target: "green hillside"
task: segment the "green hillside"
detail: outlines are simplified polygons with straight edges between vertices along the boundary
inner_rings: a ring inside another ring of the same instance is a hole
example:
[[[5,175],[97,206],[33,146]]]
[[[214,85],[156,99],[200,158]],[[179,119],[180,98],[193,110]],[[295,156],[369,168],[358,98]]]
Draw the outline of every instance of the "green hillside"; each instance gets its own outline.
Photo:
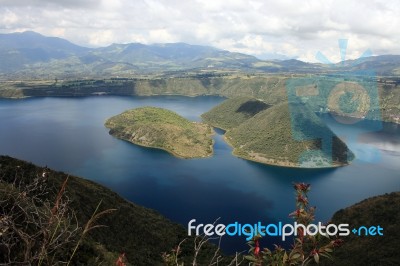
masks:
[[[230,99],[229,101],[225,101],[219,105],[215,107],[201,116],[205,122],[219,128],[226,130],[231,129],[238,126],[261,111],[266,109],[270,107],[270,105],[258,100],[248,97],[243,96]]]
[[[392,193],[369,198],[347,208],[337,211],[334,215],[331,221],[333,224],[347,223],[353,228],[357,228],[360,226],[376,226],[380,225],[383,229],[383,236],[357,236],[351,233],[350,235],[343,238],[345,244],[334,252],[334,263],[323,263],[323,265],[345,266],[352,265],[356,266],[373,265],[380,265],[385,266],[396,265],[400,265],[400,257],[398,249],[400,245],[400,234],[398,228],[398,223],[400,220],[400,192],[394,192]]]
[[[190,121],[180,116],[174,112],[165,109],[153,107],[143,107],[126,111],[107,120],[105,126],[110,129],[110,134],[114,136],[142,146],[157,148],[165,150],[179,157],[187,158],[206,157],[212,155],[212,132],[211,127],[205,124]]]
[[[312,168],[339,166],[346,165],[354,156],[347,147],[307,106],[300,104],[294,104],[282,103],[269,108],[259,100],[246,98],[230,99],[202,116],[206,122],[228,130],[225,136],[227,141],[234,147],[233,153],[240,157],[250,160],[273,165]],[[232,122],[232,117],[237,117],[241,123]]]
[[[154,211],[127,201],[114,192],[102,186],[90,181],[38,166],[6,156],[0,156],[0,230],[2,238],[0,238],[0,264],[11,265],[16,264],[8,264],[8,258],[21,262],[17,265],[31,265],[23,259],[35,257],[46,236],[37,233],[44,229],[48,221],[45,210],[53,210],[56,203],[57,194],[67,176],[69,176],[61,203],[68,203],[69,211],[62,215],[64,222],[68,220],[75,224],[74,213],[76,216],[79,227],[76,235],[65,245],[58,247],[54,253],[49,254],[50,258],[54,255],[56,260],[66,261],[70,256],[75,245],[85,225],[92,215],[101,200],[99,211],[110,209],[117,210],[101,217],[95,221],[95,225],[103,225],[107,227],[93,228],[85,237],[73,259],[71,265],[114,265],[119,254],[125,252],[130,265],[163,265],[161,256],[161,252],[168,252],[187,236],[187,232],[185,228],[170,221]],[[204,263],[205,258],[208,262],[216,250],[212,245],[204,245],[198,263]],[[189,238],[182,247],[182,255],[189,260],[193,257],[193,239]],[[35,225],[23,219],[22,211],[30,210],[33,214],[39,206],[41,213],[32,217],[36,222],[43,221],[45,223]],[[12,220],[15,227],[10,229],[7,219],[12,213],[20,218]],[[32,236],[32,247],[22,240],[27,234]],[[11,253],[7,250],[7,246],[3,245],[8,238],[14,246],[9,246]],[[36,186],[36,190],[31,189],[37,180],[41,186]],[[21,202],[17,207],[14,202]],[[45,263],[41,265],[55,265]]]

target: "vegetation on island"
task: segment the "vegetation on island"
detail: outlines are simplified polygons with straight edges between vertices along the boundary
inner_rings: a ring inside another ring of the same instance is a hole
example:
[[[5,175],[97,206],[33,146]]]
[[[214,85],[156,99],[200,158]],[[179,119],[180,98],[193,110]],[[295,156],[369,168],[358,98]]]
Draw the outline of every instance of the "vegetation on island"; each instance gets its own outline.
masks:
[[[205,121],[209,124],[224,130],[229,130],[238,126],[252,117],[258,113],[264,110],[269,108],[271,106],[264,102],[247,96],[242,96],[229,99],[216,106],[209,111],[201,115],[204,121]]]
[[[352,160],[354,156],[344,143],[327,127],[321,119],[303,104],[294,104],[282,103],[271,107],[259,100],[244,97],[227,100],[203,115],[204,121],[214,126],[227,130],[225,138],[234,148],[233,153],[242,158],[267,164],[291,167],[313,168],[332,167],[346,165]]]
[[[212,128],[204,123],[192,122],[184,118],[172,111],[160,108],[152,107],[141,107],[124,112],[107,120],[105,126],[110,129],[110,134],[118,138],[143,146],[156,148],[165,150],[170,153],[178,157],[187,158],[198,158],[211,156],[213,152]]]

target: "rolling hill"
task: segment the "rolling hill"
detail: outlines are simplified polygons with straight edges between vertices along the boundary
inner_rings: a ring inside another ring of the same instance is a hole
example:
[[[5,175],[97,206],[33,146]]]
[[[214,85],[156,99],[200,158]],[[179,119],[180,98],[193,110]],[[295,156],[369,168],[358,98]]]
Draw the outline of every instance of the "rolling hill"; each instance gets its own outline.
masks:
[[[356,61],[348,60],[343,63],[326,65],[303,62],[295,59],[281,60],[261,60],[253,56],[240,53],[231,52],[208,46],[194,45],[183,43],[172,43],[144,45],[140,43],[112,44],[106,47],[90,48],[79,46],[61,38],[44,36],[38,33],[28,31],[20,33],[0,34],[0,77],[9,80],[15,79],[50,78],[91,78],[124,76],[129,78],[133,75],[177,71],[197,70],[218,71],[223,70],[268,73],[332,73],[348,71],[371,70],[379,75],[396,76],[400,75],[400,56],[390,55],[377,56],[364,58],[359,64],[355,64]]]
[[[155,70],[160,70],[165,69],[172,70],[200,68],[247,68],[251,67],[252,63],[260,61],[254,57],[238,53],[234,53],[207,46],[191,45],[184,43],[171,43],[146,45],[138,43],[132,43],[128,44],[113,44],[104,48],[98,48],[89,53],[113,62],[123,62],[138,66],[146,67]]]
[[[116,116],[112,117],[106,121],[105,126],[110,129],[110,134],[118,138],[143,146],[156,148],[164,150],[176,156],[184,158],[189,158],[206,157],[212,155],[213,151],[213,141],[211,137],[212,133],[212,129],[208,125],[190,121],[169,110],[153,107],[142,107],[126,111]]]
[[[271,106],[262,101],[246,96],[236,97],[229,100],[223,102],[201,116],[207,123],[216,127],[220,128],[224,130],[229,130],[234,128],[238,126],[244,122],[258,113],[270,107]]]
[[[205,121],[216,127],[220,127],[227,130],[225,138],[234,148],[233,153],[242,158],[267,164],[291,167],[312,168],[334,167],[346,165],[352,160],[354,156],[344,143],[324,124],[322,120],[311,111],[306,105],[282,103],[271,107],[259,100],[242,97],[227,100],[202,116]]]

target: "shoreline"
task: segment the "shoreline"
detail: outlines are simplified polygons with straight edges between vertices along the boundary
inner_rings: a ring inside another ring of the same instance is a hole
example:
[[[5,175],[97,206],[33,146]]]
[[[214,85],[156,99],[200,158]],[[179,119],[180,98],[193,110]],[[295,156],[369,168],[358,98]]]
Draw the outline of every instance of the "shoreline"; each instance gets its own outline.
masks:
[[[333,164],[329,166],[315,167],[303,167],[299,165],[294,165],[294,163],[289,163],[289,164],[285,162],[280,164],[279,162],[275,163],[269,163],[258,160],[250,157],[242,156],[236,153],[236,149],[226,136],[226,134],[228,130],[214,125],[205,121],[203,122],[207,123],[214,128],[221,130],[225,132],[222,136],[225,143],[227,143],[232,149],[232,150],[231,154],[238,158],[249,161],[262,164],[265,165],[279,167],[285,168],[304,169],[332,169],[347,166],[351,164],[351,160],[346,164]],[[268,160],[267,158],[264,159]]]
[[[203,159],[212,157],[214,154],[214,146],[215,142],[212,138],[212,142],[209,147],[211,151],[211,152],[203,156],[198,156],[194,157],[186,156],[181,155],[173,151],[163,147],[146,145],[146,144],[136,142],[123,138],[120,137],[110,133],[111,129],[106,126],[105,127],[109,130],[108,134],[116,138],[141,147],[155,149],[162,150],[177,158],[182,159],[188,159],[186,160],[193,159]],[[210,127],[211,130],[210,134],[207,134],[208,137],[212,137],[215,133],[212,131],[212,127]],[[198,123],[196,122],[191,122],[194,123]]]
[[[250,157],[242,156],[236,153],[236,149],[229,141],[224,134],[223,138],[226,143],[233,148],[233,149],[231,154],[238,158],[253,162],[258,163],[265,165],[279,167],[285,168],[302,169],[333,169],[350,165],[350,162],[346,164],[340,165],[342,164],[333,164],[329,166],[325,166],[307,167],[296,165],[293,163],[286,163],[288,162],[279,163],[279,161],[276,163],[269,163],[259,160]],[[267,160],[271,160],[273,159],[264,158]]]
[[[219,97],[224,98],[230,98],[224,95],[208,93],[190,94],[169,93],[165,93],[159,94],[161,93],[138,94],[115,94],[104,92],[105,93],[100,95],[98,94],[92,94],[94,93],[87,94],[75,95],[71,94],[67,95],[50,95],[52,94],[46,95],[25,95],[13,97],[5,97],[0,95],[0,99],[5,99],[20,100],[29,98],[33,98],[56,97],[65,98],[72,97],[70,98],[87,97],[105,97],[110,96],[133,97],[143,97],[166,96],[178,96],[194,98],[194,97],[211,96]],[[400,119],[386,120],[380,119],[382,120],[370,120],[373,121],[378,121],[400,125]],[[365,119],[361,117],[351,116],[341,116],[344,118],[364,120]],[[315,112],[321,114],[329,114],[329,112]],[[223,130],[225,129],[219,128]]]

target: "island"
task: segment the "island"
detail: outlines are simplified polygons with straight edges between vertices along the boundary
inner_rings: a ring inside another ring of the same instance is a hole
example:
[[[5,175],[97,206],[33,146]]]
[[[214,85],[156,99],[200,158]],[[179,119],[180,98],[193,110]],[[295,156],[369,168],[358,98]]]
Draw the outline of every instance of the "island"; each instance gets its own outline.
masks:
[[[270,165],[301,168],[327,168],[347,165],[350,161],[354,159],[354,155],[343,141],[333,133],[320,118],[305,105],[300,103],[290,103],[286,102],[272,106],[258,99],[247,97],[236,97],[225,101],[202,115],[203,120],[208,124],[226,131],[224,138],[234,149],[233,155],[249,160]]]
[[[184,118],[172,111],[161,108],[153,107],[142,107],[140,108],[132,109],[110,118],[106,121],[105,126],[110,129],[109,133],[116,137],[141,146],[150,147],[164,150],[180,158],[203,158],[213,155],[213,141],[212,137],[213,133],[211,126],[203,123],[190,121]]]

